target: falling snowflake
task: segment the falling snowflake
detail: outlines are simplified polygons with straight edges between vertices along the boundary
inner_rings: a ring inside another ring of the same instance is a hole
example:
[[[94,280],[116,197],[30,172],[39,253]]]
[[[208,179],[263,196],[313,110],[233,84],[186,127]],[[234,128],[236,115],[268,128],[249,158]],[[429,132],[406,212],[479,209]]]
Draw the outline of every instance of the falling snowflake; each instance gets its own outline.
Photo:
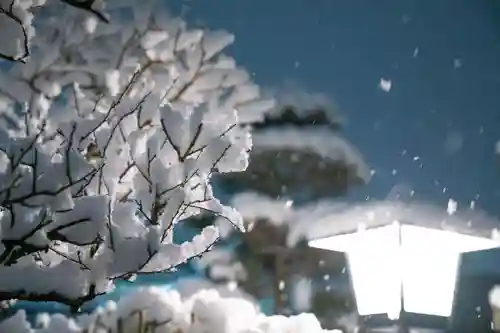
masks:
[[[379,88],[385,92],[389,92],[391,90],[392,86],[392,82],[391,80],[387,80],[383,78],[380,79]]]
[[[419,47],[416,47],[413,52],[413,58],[416,58],[418,56],[419,52]]]
[[[404,25],[405,24],[406,24],[410,22],[412,18],[411,17],[410,15],[406,14],[402,16],[401,19]]]
[[[448,202],[447,211],[447,212],[449,215],[453,215],[456,211],[458,206],[458,203],[454,200],[450,198]]]

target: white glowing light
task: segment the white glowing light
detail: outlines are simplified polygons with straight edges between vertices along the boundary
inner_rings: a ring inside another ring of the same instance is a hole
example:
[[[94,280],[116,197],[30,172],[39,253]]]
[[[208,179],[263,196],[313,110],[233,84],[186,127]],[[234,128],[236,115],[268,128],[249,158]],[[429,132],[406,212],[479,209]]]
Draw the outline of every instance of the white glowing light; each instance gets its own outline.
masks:
[[[396,223],[382,227],[310,241],[308,246],[342,252],[346,252],[359,315],[387,314],[392,318],[397,318],[403,307],[406,312],[447,317],[451,315],[457,275],[461,253],[489,249],[498,247],[499,243],[491,239],[460,234],[454,232]]]

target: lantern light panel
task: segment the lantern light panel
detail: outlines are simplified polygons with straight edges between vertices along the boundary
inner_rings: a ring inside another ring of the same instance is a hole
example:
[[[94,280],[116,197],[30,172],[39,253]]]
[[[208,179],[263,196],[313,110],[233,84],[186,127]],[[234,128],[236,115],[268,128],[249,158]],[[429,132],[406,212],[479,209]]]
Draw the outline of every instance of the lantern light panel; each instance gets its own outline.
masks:
[[[499,247],[498,243],[491,239],[461,234],[455,232],[402,224],[396,222],[389,225],[310,241],[308,246],[346,253],[359,315],[387,314],[391,319],[397,319],[402,309],[406,312],[447,317],[451,315],[461,253],[490,249]]]

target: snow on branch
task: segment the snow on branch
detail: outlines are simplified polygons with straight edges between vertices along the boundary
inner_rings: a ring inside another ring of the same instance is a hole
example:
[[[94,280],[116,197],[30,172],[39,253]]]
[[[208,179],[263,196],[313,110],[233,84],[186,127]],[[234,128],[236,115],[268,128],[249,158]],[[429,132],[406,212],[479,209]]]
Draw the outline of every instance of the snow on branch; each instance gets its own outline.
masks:
[[[212,192],[210,180],[213,173],[237,172],[246,169],[252,142],[249,130],[238,125],[240,116],[260,115],[273,105],[273,100],[261,100],[258,87],[250,82],[248,72],[236,66],[234,60],[220,53],[233,40],[233,36],[223,31],[188,30],[184,22],[177,19],[164,20],[155,6],[140,8],[136,5],[137,24],[104,24],[97,30],[82,24],[77,13],[61,18],[49,15],[37,31],[32,59],[25,65],[17,63],[8,71],[0,73],[0,166],[0,300],[11,299],[58,301],[77,309],[82,303],[111,290],[116,279],[128,279],[137,274],[153,274],[166,271],[209,250],[219,237],[216,227],[207,227],[189,243],[173,244],[172,236],[175,223],[202,212],[210,212],[240,226],[241,218],[234,209],[222,205]]]
[[[29,55],[29,44],[31,39],[34,34],[34,30],[32,26],[33,15],[30,13],[30,9],[35,6],[43,4],[44,0],[40,1],[26,0],[0,0],[0,28],[2,32],[2,44],[0,50],[0,59],[11,61],[19,61],[24,62]]]
[[[0,60],[4,60],[16,62],[26,63],[28,58],[31,54],[31,44],[32,38],[36,35],[35,18],[33,13],[38,12],[40,8],[50,3],[55,3],[55,1],[49,2],[45,0],[0,0],[0,29],[2,32],[2,42],[0,46]],[[57,0],[66,6],[66,10],[73,8],[80,10],[89,16],[89,14],[94,18],[106,23],[109,23],[108,15],[103,10],[104,0]]]

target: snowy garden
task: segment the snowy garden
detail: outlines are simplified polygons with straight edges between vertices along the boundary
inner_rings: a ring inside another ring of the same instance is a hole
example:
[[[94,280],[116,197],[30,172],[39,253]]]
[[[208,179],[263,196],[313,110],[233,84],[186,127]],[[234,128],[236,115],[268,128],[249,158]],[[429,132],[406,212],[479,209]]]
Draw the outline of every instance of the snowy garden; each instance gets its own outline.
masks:
[[[361,295],[351,293],[351,284],[361,284],[353,274],[358,271],[372,279],[371,288],[379,289],[381,294],[370,294],[377,302],[365,314],[390,313],[391,304],[379,301],[404,280],[384,280],[390,266],[354,265],[347,259],[370,257],[353,239],[322,244],[317,243],[333,235],[368,235],[371,229],[412,227],[462,235],[443,256],[458,258],[461,253],[499,247],[498,221],[471,205],[464,209],[451,199],[446,207],[410,201],[413,193],[401,188],[384,200],[352,203],[341,198],[352,189],[368,184],[374,173],[361,153],[342,135],[343,119],[328,99],[311,92],[291,86],[281,90],[258,86],[249,72],[224,52],[236,38],[228,31],[193,28],[182,18],[172,16],[163,2],[154,0],[0,0],[0,275],[0,333],[284,333],[357,332],[358,315],[363,315]],[[399,253],[400,243],[386,249],[387,238],[376,238],[376,254]],[[493,309],[500,308],[498,289],[490,293]],[[431,243],[432,233],[425,234],[429,247],[439,252],[442,242]],[[459,259],[449,272],[455,277]],[[455,292],[443,285],[449,299]],[[391,89],[390,81],[384,83],[384,92]],[[410,273],[425,280],[416,269]]]

